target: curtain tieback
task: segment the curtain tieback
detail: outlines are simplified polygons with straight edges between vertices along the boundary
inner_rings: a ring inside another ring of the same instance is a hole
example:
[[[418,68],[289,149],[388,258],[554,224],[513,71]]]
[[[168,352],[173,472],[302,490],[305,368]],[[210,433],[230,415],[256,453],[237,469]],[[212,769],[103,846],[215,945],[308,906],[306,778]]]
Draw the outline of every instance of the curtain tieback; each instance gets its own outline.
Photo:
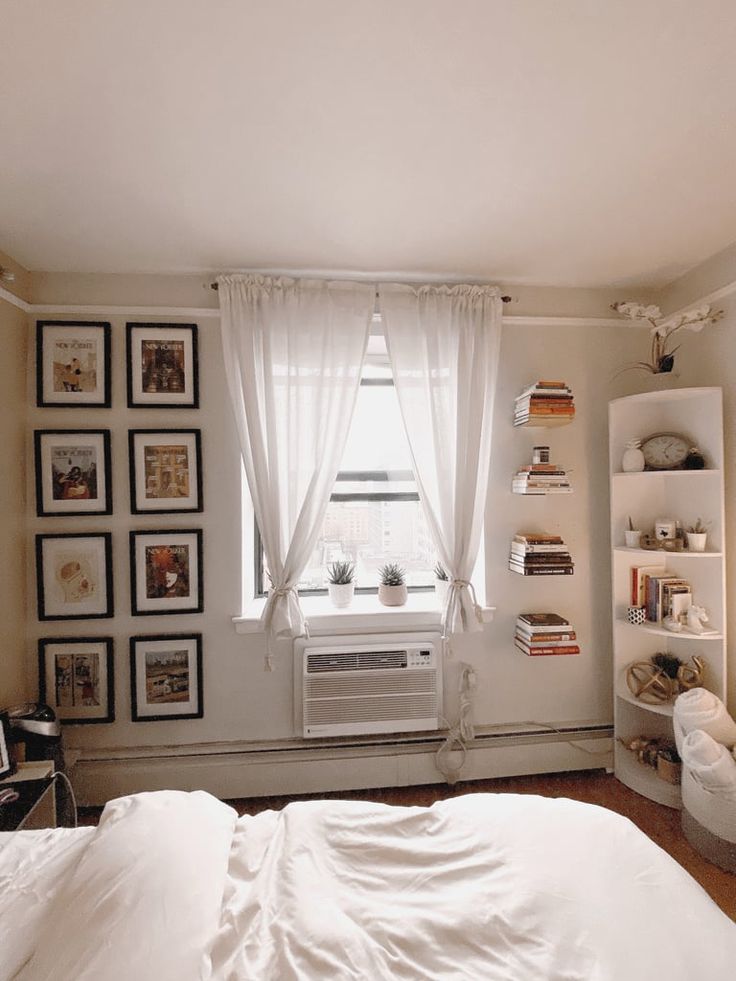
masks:
[[[266,605],[263,616],[263,623],[266,635],[266,645],[267,649],[264,670],[269,671],[274,671],[272,643],[274,638],[273,621],[276,603],[280,599],[293,594],[298,605],[299,597],[296,585],[283,584],[279,586],[272,586],[269,590]],[[304,619],[304,636],[309,637],[308,623]]]
[[[477,621],[481,624],[483,623],[482,610],[478,602],[476,593],[473,584],[470,580],[460,579],[452,579],[449,585],[459,592],[463,588],[467,589],[470,595],[474,611]],[[450,617],[445,617],[445,632],[446,634],[447,621]],[[449,603],[448,605],[448,613],[449,611]]]

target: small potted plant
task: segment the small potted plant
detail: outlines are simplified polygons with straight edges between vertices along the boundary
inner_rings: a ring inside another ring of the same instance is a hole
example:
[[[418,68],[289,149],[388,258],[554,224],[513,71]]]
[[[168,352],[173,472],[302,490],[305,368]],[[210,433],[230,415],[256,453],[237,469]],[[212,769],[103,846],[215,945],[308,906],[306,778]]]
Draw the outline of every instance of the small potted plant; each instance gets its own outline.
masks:
[[[437,562],[434,568],[434,572],[435,580],[434,584],[435,592],[440,608],[444,608],[447,601],[447,595],[449,587],[449,576],[441,563]]]
[[[696,552],[704,552],[706,547],[707,533],[707,527],[699,517],[695,524],[689,527],[686,531],[688,551]]]
[[[628,526],[624,531],[626,547],[633,548],[639,548],[641,543],[641,531],[634,528],[634,525],[631,517],[629,515],[628,520]]]
[[[355,584],[354,580],[355,574],[355,567],[353,562],[347,561],[336,561],[327,566],[328,582],[328,591],[331,602],[337,608],[345,608],[349,606],[353,598]]]
[[[379,569],[380,580],[378,593],[379,601],[385,606],[401,606],[407,602],[407,589],[405,581],[405,571],[396,563],[387,563]]]

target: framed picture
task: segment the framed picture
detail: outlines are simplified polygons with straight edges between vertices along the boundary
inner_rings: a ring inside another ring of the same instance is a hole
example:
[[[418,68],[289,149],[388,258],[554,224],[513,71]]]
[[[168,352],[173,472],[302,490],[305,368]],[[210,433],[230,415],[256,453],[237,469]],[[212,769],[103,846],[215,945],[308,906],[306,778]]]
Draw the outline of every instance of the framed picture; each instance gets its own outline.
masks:
[[[112,551],[112,533],[89,534],[85,533],[36,534],[36,560],[38,616],[39,620],[68,620],[113,617]]]
[[[36,328],[36,353],[37,405],[43,407],[111,407],[110,377],[110,344],[111,330],[109,322],[38,321]]]
[[[38,644],[39,668],[39,699],[52,707],[60,721],[70,724],[110,723],[114,721],[114,675],[113,642],[111,637],[41,638]]]
[[[10,775],[14,772],[15,767],[10,754],[9,745],[9,726],[7,714],[0,713],[0,779]]]
[[[153,513],[202,512],[202,485],[201,434],[199,429],[170,429],[166,430],[129,430],[129,453],[131,512],[135,514]]]
[[[102,514],[112,514],[112,487],[110,457],[110,430],[36,430],[34,434],[36,490],[36,512],[39,517]]]
[[[130,638],[130,659],[132,722],[173,720],[203,718],[202,649],[202,634],[195,634],[136,636]]]
[[[172,324],[128,323],[126,341],[128,377],[127,387],[128,407],[133,408],[165,407],[170,408],[199,408],[197,337],[197,324]]]
[[[134,615],[151,615],[195,613],[203,613],[203,542],[201,530],[134,531],[130,533],[131,611]]]

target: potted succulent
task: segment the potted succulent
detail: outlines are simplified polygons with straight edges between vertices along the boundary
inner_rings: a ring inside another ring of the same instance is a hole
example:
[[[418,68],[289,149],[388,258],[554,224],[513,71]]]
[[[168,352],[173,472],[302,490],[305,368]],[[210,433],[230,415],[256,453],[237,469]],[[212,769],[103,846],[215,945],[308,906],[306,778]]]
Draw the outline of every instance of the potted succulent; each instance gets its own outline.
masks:
[[[634,525],[631,517],[629,515],[628,520],[628,526],[624,531],[626,547],[633,548],[639,548],[641,543],[641,531],[634,528]]]
[[[441,563],[437,562],[434,568],[434,572],[435,580],[434,584],[435,592],[440,608],[444,609],[447,601],[447,597],[449,586],[449,576]]]
[[[400,606],[405,604],[407,600],[407,588],[405,582],[405,571],[396,563],[387,563],[379,569],[380,580],[378,593],[379,601],[385,606]]]
[[[699,517],[695,524],[691,526],[686,530],[688,551],[697,552],[704,552],[706,547],[707,533],[707,525],[702,522]]]
[[[328,582],[328,591],[331,602],[337,608],[344,608],[349,606],[353,598],[355,583],[355,567],[353,562],[347,561],[336,561],[327,566]]]

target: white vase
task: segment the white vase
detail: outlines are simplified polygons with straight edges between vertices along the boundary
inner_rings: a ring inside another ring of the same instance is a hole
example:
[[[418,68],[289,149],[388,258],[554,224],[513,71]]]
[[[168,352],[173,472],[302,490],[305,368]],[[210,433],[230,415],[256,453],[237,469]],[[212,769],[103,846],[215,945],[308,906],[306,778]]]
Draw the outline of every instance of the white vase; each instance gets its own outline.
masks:
[[[407,601],[408,595],[406,585],[387,585],[383,583],[379,584],[378,595],[379,600],[383,605],[390,606],[403,606]]]
[[[351,582],[343,584],[328,583],[328,594],[333,605],[337,608],[346,608],[351,604],[354,593],[355,583]]]
[[[704,552],[706,547],[707,533],[696,533],[686,532],[688,550],[694,552]]]
[[[634,530],[626,529],[624,532],[626,548],[639,548],[641,543],[641,530]]]
[[[441,610],[444,610],[447,602],[447,598],[449,587],[449,580],[435,579],[434,586],[438,604]]]
[[[631,439],[626,444],[626,449],[622,458],[622,468],[623,472],[642,472],[645,468],[645,461],[643,453],[641,449],[641,439]]]

